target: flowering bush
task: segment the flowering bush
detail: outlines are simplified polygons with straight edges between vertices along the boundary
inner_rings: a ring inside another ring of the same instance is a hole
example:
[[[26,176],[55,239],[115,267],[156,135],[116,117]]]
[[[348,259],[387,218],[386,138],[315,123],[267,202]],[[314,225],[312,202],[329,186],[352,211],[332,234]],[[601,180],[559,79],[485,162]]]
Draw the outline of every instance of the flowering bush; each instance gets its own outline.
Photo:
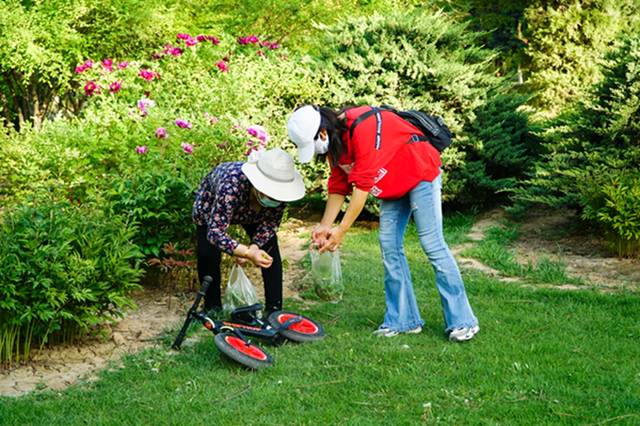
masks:
[[[113,55],[100,59],[83,60],[75,69],[75,88],[85,101],[80,117],[46,122],[40,131],[24,131],[11,137],[11,144],[0,144],[0,160],[5,165],[0,172],[0,197],[19,205],[28,193],[45,192],[80,205],[96,202],[135,224],[134,241],[145,255],[162,256],[161,249],[165,243],[183,241],[192,235],[191,212],[194,190],[209,170],[222,161],[243,160],[252,151],[274,144],[279,147],[287,141],[284,120],[293,107],[320,90],[307,71],[281,55],[279,48],[271,49],[263,56],[254,54],[263,47],[258,43],[243,45],[232,37],[205,35],[188,37],[182,33],[171,46],[148,56],[157,59],[119,58]],[[215,64],[222,59],[228,65],[228,71],[222,74]]]

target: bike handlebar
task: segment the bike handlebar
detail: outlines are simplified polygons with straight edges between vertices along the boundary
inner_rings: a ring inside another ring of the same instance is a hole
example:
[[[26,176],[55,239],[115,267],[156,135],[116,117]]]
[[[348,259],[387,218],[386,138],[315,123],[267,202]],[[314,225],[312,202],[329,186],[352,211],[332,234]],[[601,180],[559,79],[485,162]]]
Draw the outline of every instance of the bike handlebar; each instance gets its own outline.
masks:
[[[209,287],[213,282],[212,277],[208,276],[203,277],[203,280],[201,288],[198,292],[196,298],[194,302],[190,308],[187,313],[187,317],[181,329],[172,346],[175,349],[179,349],[188,329],[191,322],[194,318],[194,314],[196,313],[201,300],[205,295]]]

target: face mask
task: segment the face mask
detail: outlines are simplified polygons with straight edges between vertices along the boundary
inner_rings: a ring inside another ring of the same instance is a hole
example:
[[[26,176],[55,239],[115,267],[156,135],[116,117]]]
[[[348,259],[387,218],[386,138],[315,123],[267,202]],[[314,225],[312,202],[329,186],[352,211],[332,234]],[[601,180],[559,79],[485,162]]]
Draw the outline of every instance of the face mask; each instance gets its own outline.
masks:
[[[256,196],[258,201],[260,205],[266,208],[275,208],[281,205],[281,201],[274,200],[265,195],[261,194],[260,192],[256,191]]]
[[[322,140],[318,135],[318,138],[314,140],[314,146],[315,154],[325,154],[328,152],[329,144],[329,139],[328,134],[325,140]]]

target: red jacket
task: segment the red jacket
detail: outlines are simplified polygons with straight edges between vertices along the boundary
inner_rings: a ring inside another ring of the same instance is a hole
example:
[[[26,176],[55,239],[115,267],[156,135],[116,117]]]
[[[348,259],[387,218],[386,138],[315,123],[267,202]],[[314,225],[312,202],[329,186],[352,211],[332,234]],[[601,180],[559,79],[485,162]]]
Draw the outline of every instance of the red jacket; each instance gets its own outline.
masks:
[[[402,197],[412,189],[421,181],[432,181],[439,175],[441,163],[439,152],[430,143],[423,141],[416,141],[414,135],[423,135],[416,127],[389,111],[380,111],[380,138],[377,138],[378,126],[376,115],[372,115],[357,125],[351,138],[348,129],[343,135],[346,150],[338,161],[338,166],[332,167],[328,185],[328,192],[346,195],[352,192],[352,185],[361,190],[369,192],[376,197],[382,199],[394,199]],[[346,125],[349,130],[356,117],[372,108],[368,106],[363,106],[346,110]]]

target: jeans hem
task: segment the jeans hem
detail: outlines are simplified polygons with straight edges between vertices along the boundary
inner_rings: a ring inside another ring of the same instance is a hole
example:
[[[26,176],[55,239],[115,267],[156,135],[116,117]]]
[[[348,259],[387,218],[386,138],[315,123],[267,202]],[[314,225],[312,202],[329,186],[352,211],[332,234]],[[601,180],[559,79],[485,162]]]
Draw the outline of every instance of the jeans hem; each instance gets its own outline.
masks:
[[[460,324],[462,325],[457,325],[448,327],[445,329],[445,333],[448,333],[454,330],[454,329],[463,328],[470,328],[479,325],[478,321],[474,321],[476,322],[471,322]]]
[[[415,329],[415,328],[424,326],[424,321],[418,321],[413,323],[409,323],[408,325],[404,324],[398,327],[390,326],[384,323],[379,326],[379,328],[387,328],[391,330],[396,331],[400,333],[406,332],[406,331]]]

